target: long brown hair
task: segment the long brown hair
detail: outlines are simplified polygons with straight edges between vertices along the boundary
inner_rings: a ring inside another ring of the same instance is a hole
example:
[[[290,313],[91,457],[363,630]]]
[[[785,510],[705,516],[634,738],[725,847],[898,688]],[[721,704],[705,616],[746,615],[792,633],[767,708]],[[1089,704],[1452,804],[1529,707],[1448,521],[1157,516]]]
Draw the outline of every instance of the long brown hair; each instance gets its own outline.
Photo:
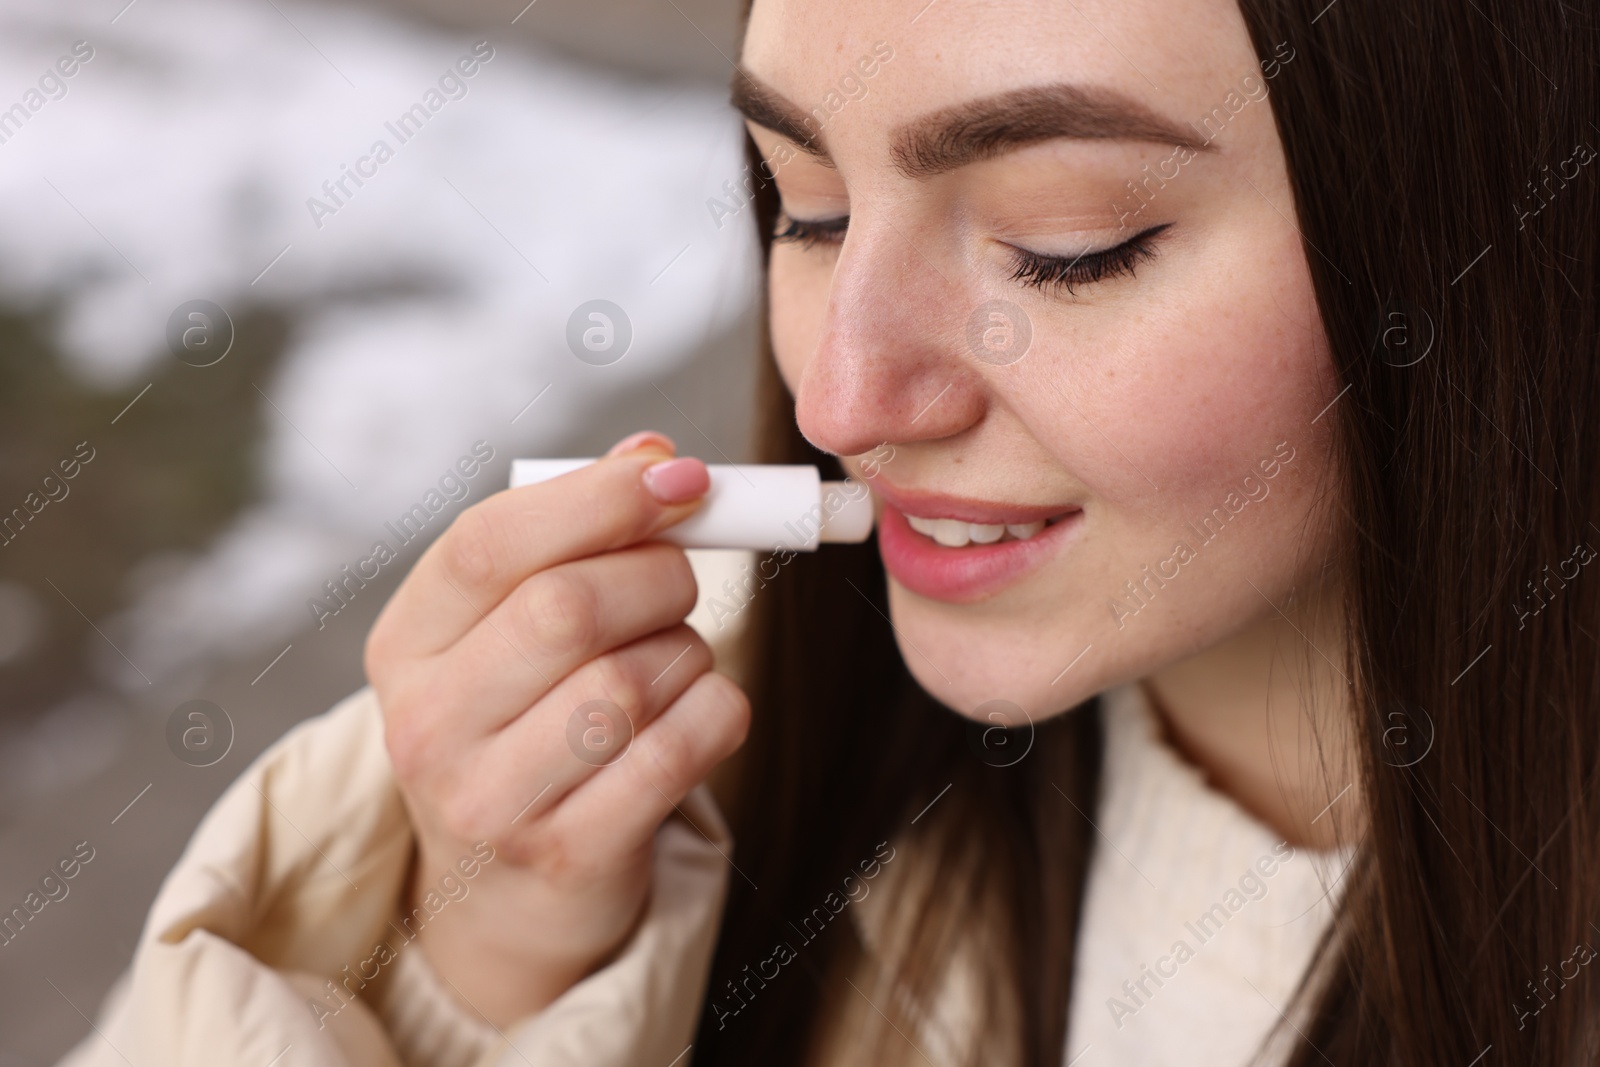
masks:
[[[1600,1058],[1600,986],[1586,965],[1600,950],[1600,648],[1600,569],[1587,566],[1600,548],[1600,330],[1596,326],[1600,36],[1596,11],[1529,0],[1239,1],[1262,63],[1286,41],[1296,54],[1273,78],[1271,98],[1323,324],[1344,392],[1329,411],[1343,469],[1348,650],[1366,832],[1340,891],[1338,910],[1285,1030],[1294,1067],[1325,1063],[1457,1067],[1475,1063],[1577,1064]],[[926,1004],[955,920],[988,922],[982,987],[999,993],[980,1013],[1015,1063],[1054,1067],[1063,1061],[1074,935],[1090,851],[1101,742],[1096,709],[1084,706],[1039,726],[1029,758],[1000,769],[980,759],[968,723],[920,691],[900,660],[885,613],[884,576],[873,545],[798,557],[757,595],[751,696],[756,711],[734,812],[737,865],[695,1049],[696,1064],[801,1064],[841,993],[839,977],[868,957],[850,921],[799,945],[791,922],[809,913],[884,839],[913,850],[937,875],[894,909],[918,917],[918,935],[896,959],[876,959],[899,1003]],[[764,385],[766,462],[833,463],[804,443],[768,357]],[[785,941],[798,951],[774,979],[751,984],[749,970]],[[764,243],[776,213],[774,189],[758,182],[755,199]],[[938,817],[911,822],[932,802]]]

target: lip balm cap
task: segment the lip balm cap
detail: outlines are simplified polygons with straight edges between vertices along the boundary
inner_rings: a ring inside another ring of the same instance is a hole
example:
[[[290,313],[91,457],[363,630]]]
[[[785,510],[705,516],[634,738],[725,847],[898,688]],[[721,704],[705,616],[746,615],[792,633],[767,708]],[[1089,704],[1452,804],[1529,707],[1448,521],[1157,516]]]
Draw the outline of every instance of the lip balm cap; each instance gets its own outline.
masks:
[[[824,517],[818,540],[825,543],[861,543],[870,536],[874,522],[874,512],[871,495],[861,483],[821,482]],[[836,504],[837,508],[830,510],[830,505]],[[860,495],[852,495],[852,490]]]

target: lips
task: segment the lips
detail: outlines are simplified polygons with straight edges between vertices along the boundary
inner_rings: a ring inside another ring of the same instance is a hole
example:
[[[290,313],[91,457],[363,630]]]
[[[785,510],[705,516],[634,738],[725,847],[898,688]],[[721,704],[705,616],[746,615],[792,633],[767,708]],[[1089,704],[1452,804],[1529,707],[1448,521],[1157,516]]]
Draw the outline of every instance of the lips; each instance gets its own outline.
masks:
[[[933,518],[953,519],[976,524],[1018,525],[1046,520],[1079,510],[1076,505],[1068,503],[1036,505],[997,503],[971,498],[899,488],[888,483],[885,477],[880,476],[872,482],[874,490],[881,498],[904,514]]]
[[[1043,564],[1074,537],[1084,513],[1074,505],[1010,505],[896,489],[879,479],[875,489],[885,501],[877,540],[887,572],[910,591],[929,598],[955,603],[968,603],[985,599],[1016,583]]]

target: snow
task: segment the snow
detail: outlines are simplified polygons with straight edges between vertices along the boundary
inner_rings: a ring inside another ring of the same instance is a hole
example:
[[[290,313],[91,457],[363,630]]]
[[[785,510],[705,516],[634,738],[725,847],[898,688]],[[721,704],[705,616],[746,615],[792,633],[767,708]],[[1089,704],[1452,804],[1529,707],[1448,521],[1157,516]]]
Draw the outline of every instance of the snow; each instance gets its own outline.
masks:
[[[57,0],[10,0],[0,47],[0,112],[27,97],[79,40],[94,54],[0,146],[0,301],[20,308],[60,301],[59,340],[77,376],[131,398],[172,355],[165,346],[167,318],[179,304],[203,297],[238,315],[252,306],[285,310],[295,325],[280,375],[256,384],[275,407],[264,452],[266,493],[203,554],[171,567],[110,628],[126,656],[156,682],[181,679],[201,663],[277,645],[309,622],[304,600],[382,534],[382,522],[413,504],[476,439],[490,440],[500,458],[563,454],[563,442],[604,413],[608,395],[660,379],[749,312],[758,276],[747,211],[718,229],[706,203],[741,176],[740,129],[719,86],[653,86],[488,39],[494,55],[404,144],[386,129],[481,39],[414,24],[382,12],[277,0],[149,0],[62,4]],[[565,346],[567,318],[580,303],[602,297],[625,308],[635,336],[626,358],[601,369],[579,362]],[[394,153],[320,221],[306,205],[383,138]],[[146,685],[117,654],[106,656],[106,678],[133,690]]]

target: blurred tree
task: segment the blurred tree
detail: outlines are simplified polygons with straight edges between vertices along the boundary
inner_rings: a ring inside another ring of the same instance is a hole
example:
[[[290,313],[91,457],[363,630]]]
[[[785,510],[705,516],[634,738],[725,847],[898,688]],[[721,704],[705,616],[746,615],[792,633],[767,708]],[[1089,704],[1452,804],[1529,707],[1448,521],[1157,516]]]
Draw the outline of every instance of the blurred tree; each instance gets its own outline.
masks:
[[[9,730],[84,686],[92,643],[105,641],[90,625],[127,604],[130,573],[156,553],[200,550],[257,495],[266,406],[251,383],[270,383],[285,347],[287,323],[279,312],[251,311],[235,318],[236,340],[224,360],[199,369],[165,354],[130,388],[106,393],[74,375],[50,340],[53,308],[25,314],[0,309],[0,517],[8,515],[32,493],[44,494],[42,482],[86,440],[95,455],[69,482],[67,495],[45,507],[0,547],[0,727]],[[129,407],[148,382],[150,389]]]

